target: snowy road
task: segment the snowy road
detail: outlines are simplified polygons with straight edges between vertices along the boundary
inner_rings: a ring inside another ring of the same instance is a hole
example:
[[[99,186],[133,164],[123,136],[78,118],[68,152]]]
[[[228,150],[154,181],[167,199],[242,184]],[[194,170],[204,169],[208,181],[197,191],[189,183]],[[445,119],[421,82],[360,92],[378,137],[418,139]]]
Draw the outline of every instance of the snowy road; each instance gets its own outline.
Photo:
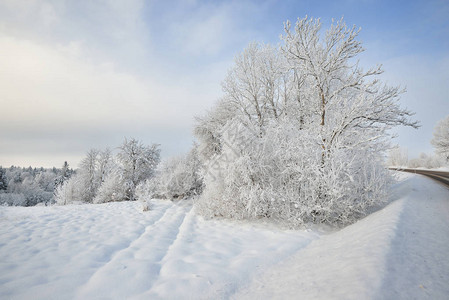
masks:
[[[428,179],[409,174],[401,174],[405,179],[393,189],[391,205],[340,231],[325,234],[310,230],[289,231],[262,224],[253,225],[235,222],[217,221],[206,221],[194,214],[191,202],[154,201],[151,212],[142,212],[139,203],[131,202],[58,207],[0,207],[0,299],[7,299],[255,299],[333,299],[447,299],[449,276],[449,189]]]
[[[426,170],[418,169],[397,168],[390,168],[390,170],[398,170],[398,171],[411,173],[423,175],[433,179],[440,182],[449,187],[449,172],[445,171]]]

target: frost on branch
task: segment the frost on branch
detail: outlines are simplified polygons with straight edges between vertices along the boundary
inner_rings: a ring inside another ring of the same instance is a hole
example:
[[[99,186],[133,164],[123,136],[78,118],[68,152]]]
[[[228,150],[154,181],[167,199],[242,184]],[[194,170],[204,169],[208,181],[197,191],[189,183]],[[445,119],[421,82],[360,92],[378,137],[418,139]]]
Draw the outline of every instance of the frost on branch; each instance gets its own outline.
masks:
[[[377,77],[382,73],[380,66],[363,71],[353,59],[364,50],[357,38],[359,30],[347,27],[342,20],[334,23],[324,36],[320,34],[321,24],[319,20],[306,18],[298,20],[293,31],[287,21],[280,49],[253,43],[236,57],[235,64],[223,83],[224,96],[212,111],[197,120],[195,133],[199,141],[200,157],[204,166],[203,172],[205,187],[203,194],[196,203],[197,210],[205,216],[244,219],[271,218],[293,226],[298,226],[307,222],[337,224],[348,224],[363,216],[373,207],[383,202],[388,184],[388,175],[382,165],[384,151],[388,148],[388,129],[397,125],[417,127],[417,123],[408,118],[413,114],[399,106],[399,97],[403,90],[398,87],[391,87],[381,83]]]

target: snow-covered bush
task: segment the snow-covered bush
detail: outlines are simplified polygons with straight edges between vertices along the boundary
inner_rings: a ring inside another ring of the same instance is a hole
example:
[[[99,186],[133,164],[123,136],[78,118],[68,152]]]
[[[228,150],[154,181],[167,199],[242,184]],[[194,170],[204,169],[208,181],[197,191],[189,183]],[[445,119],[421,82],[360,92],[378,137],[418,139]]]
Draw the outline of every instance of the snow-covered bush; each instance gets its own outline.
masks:
[[[93,201],[95,203],[102,203],[118,201],[123,201],[127,199],[126,185],[123,179],[118,171],[112,171],[100,187],[96,196]]]
[[[26,199],[24,195],[23,194],[13,193],[0,193],[0,205],[11,206],[25,206],[26,202]]]
[[[53,197],[53,193],[42,190],[32,177],[28,177],[21,183],[20,193],[25,196],[25,201],[24,206],[33,206],[39,203],[50,203]]]
[[[139,191],[139,199],[157,198],[172,199],[182,199],[201,194],[203,184],[199,173],[200,171],[200,162],[199,160],[196,146],[191,150],[188,154],[181,156],[171,158],[163,162],[156,175],[152,178],[147,180],[138,187]]]
[[[202,195],[195,203],[198,212],[207,217],[222,217],[240,219],[250,219],[269,218],[293,227],[309,222],[320,223],[346,224],[353,222],[368,212],[369,208],[382,204],[385,199],[385,188],[388,183],[389,176],[374,153],[359,150],[345,151],[335,148],[323,165],[319,138],[307,131],[298,131],[294,124],[286,123],[268,127],[263,138],[251,137],[251,132],[243,127],[238,128],[240,139],[225,139],[221,153],[214,156],[204,176],[206,189]]]
[[[388,129],[396,124],[417,127],[417,123],[409,120],[410,112],[400,108],[398,102],[402,89],[383,85],[377,78],[383,71],[378,67],[364,71],[351,60],[364,50],[356,39],[359,30],[347,28],[342,20],[332,25],[325,35],[320,34],[321,25],[319,20],[305,18],[297,22],[293,31],[287,21],[280,49],[253,43],[236,58],[234,66],[223,83],[224,96],[213,110],[198,119],[195,134],[199,141],[200,156],[203,166],[205,190],[195,204],[198,212],[208,217],[220,216],[228,218],[247,219],[268,218],[277,220],[291,226],[297,226],[307,222],[337,224],[348,224],[366,214],[373,206],[379,205],[384,201],[389,176],[383,165],[384,153],[388,147]]]

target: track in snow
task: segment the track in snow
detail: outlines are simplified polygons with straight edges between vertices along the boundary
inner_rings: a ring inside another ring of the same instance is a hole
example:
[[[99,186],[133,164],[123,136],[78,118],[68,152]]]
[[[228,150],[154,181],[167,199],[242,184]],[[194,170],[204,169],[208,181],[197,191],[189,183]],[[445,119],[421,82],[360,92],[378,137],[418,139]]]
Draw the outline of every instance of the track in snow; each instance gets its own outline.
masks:
[[[180,227],[188,211],[192,210],[192,203],[189,201],[183,202],[173,203],[164,210],[157,210],[159,218],[154,222],[147,225],[144,232],[125,248],[116,253],[105,265],[97,270],[77,295],[79,299],[89,299],[98,297],[113,298],[125,298],[128,294],[130,289],[137,294],[141,293],[151,288],[154,281],[158,278],[161,267],[161,263],[168,251],[170,247],[176,239]],[[110,287],[121,285],[126,282],[127,286],[126,290],[117,290]]]
[[[282,230],[271,225],[213,220],[205,221],[193,212],[192,201],[173,202],[160,200],[152,200],[152,209],[147,212],[142,212],[140,203],[132,202],[112,203],[97,205],[79,205],[44,207],[0,207],[0,298],[9,299],[163,299],[171,298],[194,299],[215,299],[228,298],[249,281],[251,277],[277,263],[320,236],[314,231],[300,231]]]

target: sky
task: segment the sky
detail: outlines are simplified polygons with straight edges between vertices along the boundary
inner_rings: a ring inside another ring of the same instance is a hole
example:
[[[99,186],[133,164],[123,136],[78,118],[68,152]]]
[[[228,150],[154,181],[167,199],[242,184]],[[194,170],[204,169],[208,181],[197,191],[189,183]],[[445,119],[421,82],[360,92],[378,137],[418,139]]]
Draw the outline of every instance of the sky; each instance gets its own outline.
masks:
[[[360,39],[366,51],[359,57],[362,66],[383,65],[385,72],[381,77],[387,84],[404,86],[408,90],[401,98],[401,105],[415,112],[414,118],[420,121],[421,129],[399,128],[394,130],[396,137],[393,143],[407,149],[410,157],[416,157],[422,152],[433,153],[430,142],[435,124],[449,114],[449,0],[405,1],[382,0],[306,1],[199,1],[191,0],[167,1],[115,0],[89,1],[67,0],[0,0],[0,166],[60,167],[65,160],[75,169],[88,149],[117,148],[126,137],[134,137],[145,144],[160,143],[163,158],[187,152],[193,143],[194,117],[204,114],[222,96],[221,83],[233,63],[234,57],[253,41],[277,45],[286,20],[295,21],[306,16],[321,18],[324,29],[335,19],[344,18],[347,25],[361,27]]]

